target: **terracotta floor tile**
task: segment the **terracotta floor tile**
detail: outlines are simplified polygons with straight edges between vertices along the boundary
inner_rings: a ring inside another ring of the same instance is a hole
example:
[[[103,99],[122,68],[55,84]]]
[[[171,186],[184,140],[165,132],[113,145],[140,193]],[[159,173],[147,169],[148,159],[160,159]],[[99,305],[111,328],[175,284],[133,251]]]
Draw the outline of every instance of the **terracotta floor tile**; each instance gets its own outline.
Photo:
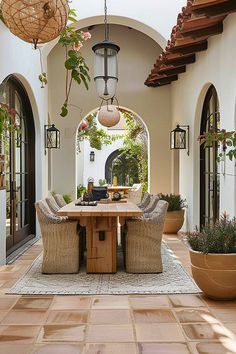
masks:
[[[129,305],[128,296],[113,296],[107,295],[109,296],[100,296],[93,298],[92,305],[92,309],[129,309]]]
[[[9,311],[0,311],[0,322],[1,322],[8,312]],[[1,352],[0,351],[0,353],[1,353]]]
[[[0,309],[1,311],[8,310],[14,305],[19,298],[19,296],[1,296],[0,299]]]
[[[133,327],[130,325],[88,325],[86,337],[86,342],[95,343],[126,342],[134,342]]]
[[[130,303],[132,308],[137,309],[153,309],[163,307],[170,307],[170,304],[168,300],[168,297],[164,295],[158,295],[156,296],[131,296],[129,299]]]
[[[202,296],[202,300],[210,307],[215,307],[226,308],[224,307],[231,308],[236,308],[236,300],[223,301],[215,300],[210,299],[204,296]]]
[[[202,301],[200,296],[196,295],[181,294],[179,295],[170,295],[169,298],[174,308],[175,307],[194,307],[196,308],[205,306],[204,302]]]
[[[92,324],[130,324],[131,322],[130,310],[107,310],[103,309],[105,310],[91,310],[90,315],[89,322]]]
[[[35,326],[21,325],[23,326],[17,325],[6,326],[1,325],[0,328],[0,343],[8,342],[12,344],[17,343],[33,343],[40,330],[40,326]]]
[[[32,344],[30,345],[9,344],[4,344],[0,343],[0,353],[3,354],[31,354],[32,352],[33,345]]]
[[[137,310],[133,310],[133,314],[135,322],[138,323],[165,323],[176,322],[176,320],[171,310],[163,309],[153,309],[139,310],[135,309]]]
[[[43,324],[46,320],[46,315],[47,317],[46,311],[34,311],[32,310],[28,311],[22,310],[24,311],[14,310],[10,310],[10,311],[4,318],[1,323],[2,324]]]
[[[222,343],[218,343],[212,342],[211,343],[207,342],[194,343],[190,343],[190,347],[193,354],[235,354],[236,352],[236,342],[234,341],[223,341]]]
[[[227,322],[236,321],[236,308],[229,308],[211,307],[211,311],[213,315],[214,315],[220,320],[223,322]]]
[[[62,311],[56,310],[54,311],[50,311],[46,322],[48,324],[83,324],[87,323],[88,315],[88,311],[84,310],[76,311],[70,311],[66,310]]]
[[[139,343],[139,354],[190,354],[190,352],[186,344],[182,343]]]
[[[234,339],[234,336],[231,331],[224,326],[220,324],[215,323],[211,324],[201,323],[203,324],[183,324],[182,326],[185,332],[188,339],[193,340],[219,340]]]
[[[31,350],[31,354],[82,354],[83,348],[83,346],[81,345],[67,344],[45,344],[41,345],[35,345],[32,351]]]
[[[87,344],[85,350],[82,354],[138,354],[136,344],[130,343],[119,343],[113,344],[107,343],[109,344]]]
[[[217,323],[219,322],[218,319],[216,319],[214,315],[205,308],[199,308],[195,309],[191,308],[187,308],[185,309],[176,309],[175,312],[177,317],[181,323],[187,323],[202,322],[213,323]]]
[[[42,297],[44,296],[38,297],[39,296],[35,297],[21,297],[17,302],[13,308],[15,310],[44,310],[48,309],[51,303],[53,298],[51,297]]]
[[[52,310],[70,310],[89,309],[91,305],[92,298],[91,297],[81,296],[55,296],[51,307]]]
[[[231,331],[236,337],[236,322],[227,322],[223,323],[223,325]]]
[[[161,323],[159,324],[137,324],[135,325],[136,329],[136,334],[138,343],[139,342],[155,342],[159,341],[166,342],[170,341],[173,342],[181,342],[185,341],[185,339],[182,333],[181,329],[179,325],[174,323]]]
[[[48,342],[52,341],[57,342],[80,342],[84,340],[85,330],[85,326],[83,325],[44,325],[39,335],[38,342]]]

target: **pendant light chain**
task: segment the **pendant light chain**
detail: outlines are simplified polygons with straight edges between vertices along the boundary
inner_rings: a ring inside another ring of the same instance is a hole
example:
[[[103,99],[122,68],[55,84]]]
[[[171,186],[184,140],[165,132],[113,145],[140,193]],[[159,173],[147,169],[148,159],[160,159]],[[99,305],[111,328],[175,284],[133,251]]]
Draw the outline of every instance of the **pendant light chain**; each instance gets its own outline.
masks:
[[[105,16],[104,16],[105,32],[105,39],[106,41],[109,40],[109,27],[107,19],[107,2],[108,1],[104,0],[104,12]]]

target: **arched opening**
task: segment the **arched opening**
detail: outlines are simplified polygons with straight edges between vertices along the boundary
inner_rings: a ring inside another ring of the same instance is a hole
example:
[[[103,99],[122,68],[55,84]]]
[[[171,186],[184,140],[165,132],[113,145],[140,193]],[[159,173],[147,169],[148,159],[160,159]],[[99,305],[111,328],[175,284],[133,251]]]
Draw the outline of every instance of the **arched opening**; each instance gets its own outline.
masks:
[[[205,148],[202,144],[200,147],[200,225],[201,227],[215,222],[219,217],[220,191],[220,175],[218,169],[217,158],[218,146],[217,141],[210,146]],[[215,87],[211,85],[206,94],[203,106],[201,121],[200,133],[201,135],[205,132],[217,132],[220,127],[220,117],[218,96]]]
[[[102,184],[112,184],[114,175],[117,177],[119,185],[130,185],[141,182],[145,191],[149,188],[149,134],[146,126],[140,117],[135,113],[125,108],[120,107],[121,115],[121,120],[117,125],[111,128],[106,128],[100,125],[96,118],[98,109],[92,110],[80,123],[78,128],[77,137],[76,176],[77,187],[87,186],[87,181],[91,176],[94,180],[95,185]],[[94,122],[99,132],[98,136],[104,136],[102,145],[97,140],[97,138],[94,134]],[[92,127],[85,124],[87,131],[84,136],[81,133],[81,126],[88,121],[91,123],[91,118],[93,122]],[[89,159],[92,151],[93,159]],[[91,136],[89,133],[89,128],[92,132]],[[110,139],[110,144],[105,142]],[[129,123],[131,120],[133,123]]]
[[[138,164],[137,157],[131,155],[127,152],[124,152],[120,150],[116,150],[111,153],[108,157],[106,161],[105,168],[105,178],[108,184],[112,184],[114,175],[115,177],[116,175],[119,185],[129,186],[135,183],[140,183],[139,172],[139,168]]]
[[[6,243],[7,255],[35,236],[35,210],[34,206],[35,198],[35,128],[32,110],[29,98],[25,89],[21,82],[15,76],[11,75],[5,81],[3,96],[7,105],[16,111],[16,123],[19,129],[18,131],[12,131],[4,142],[3,147],[3,152],[5,156],[5,178],[7,207],[6,232]]]

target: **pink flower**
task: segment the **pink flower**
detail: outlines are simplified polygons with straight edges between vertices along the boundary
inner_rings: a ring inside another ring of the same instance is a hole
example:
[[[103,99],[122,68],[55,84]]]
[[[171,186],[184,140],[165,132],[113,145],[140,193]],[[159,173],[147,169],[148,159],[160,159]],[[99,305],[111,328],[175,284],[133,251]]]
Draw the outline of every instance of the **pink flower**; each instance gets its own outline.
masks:
[[[88,39],[91,39],[91,33],[89,32],[84,32],[83,34],[83,38],[86,42]]]
[[[80,51],[80,50],[83,46],[83,44],[81,43],[76,44],[78,45],[74,44],[73,49],[78,52]]]

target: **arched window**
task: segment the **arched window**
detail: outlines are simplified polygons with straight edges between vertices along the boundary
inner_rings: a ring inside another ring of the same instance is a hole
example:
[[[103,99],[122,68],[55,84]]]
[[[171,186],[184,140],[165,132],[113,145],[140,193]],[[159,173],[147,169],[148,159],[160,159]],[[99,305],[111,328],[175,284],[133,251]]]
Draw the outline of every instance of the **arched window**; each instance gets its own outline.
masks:
[[[30,102],[26,91],[21,83],[15,77],[11,76],[6,79],[4,93],[6,102],[10,108],[16,109],[16,122],[19,127],[19,132],[12,132],[5,143],[5,157],[6,161],[5,172],[5,178],[7,201],[7,216],[6,225],[7,237],[6,241],[7,251],[8,255],[23,243],[35,236],[35,210],[34,206],[35,198],[35,130],[33,116]]]
[[[220,184],[220,178],[218,170],[217,158],[218,144],[213,142],[212,146],[205,148],[202,144],[200,147],[200,227],[214,223],[219,217]],[[204,102],[201,121],[201,129],[200,134],[207,132],[216,132],[220,127],[220,122],[219,103],[217,93],[215,88],[212,84],[207,93]]]

